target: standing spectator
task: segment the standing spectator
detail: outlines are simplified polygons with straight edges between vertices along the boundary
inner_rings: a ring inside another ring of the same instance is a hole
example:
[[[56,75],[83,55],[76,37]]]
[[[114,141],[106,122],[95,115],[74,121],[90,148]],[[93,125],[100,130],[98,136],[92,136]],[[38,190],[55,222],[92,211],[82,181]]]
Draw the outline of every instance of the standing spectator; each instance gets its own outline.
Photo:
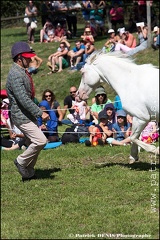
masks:
[[[85,0],[87,1],[82,1],[82,6],[83,10],[82,11],[82,15],[85,21],[89,21],[90,17],[90,9],[94,8],[93,7],[93,5],[92,1]]]
[[[68,1],[67,4],[68,8],[67,19],[68,29],[71,33],[73,38],[76,38],[77,32],[77,12],[82,8],[80,4],[75,1]]]
[[[63,113],[60,106],[59,102],[57,101],[54,93],[50,89],[46,89],[46,91],[45,89],[42,95],[42,100],[46,100],[49,104],[51,109],[53,109],[55,111],[58,121],[61,122],[63,118]]]
[[[52,5],[50,1],[44,1],[41,6],[41,16],[42,26],[44,26],[47,20],[50,20],[52,23],[53,18],[53,14],[54,8],[53,9]]]
[[[50,62],[52,66],[52,71],[47,74],[49,75],[56,72],[58,71],[54,68],[57,66],[59,67],[58,72],[64,71],[62,70],[70,65],[69,64],[67,60],[67,57],[68,49],[65,44],[64,42],[61,42],[58,49],[57,50],[57,51],[49,56],[48,59]]]
[[[116,32],[117,28],[117,24],[120,25],[121,28],[124,24],[124,12],[123,7],[119,6],[117,2],[115,2],[113,7],[111,9],[109,13],[110,15],[112,26],[112,27]]]
[[[90,12],[90,17],[93,16],[95,17],[95,23],[96,21],[98,35],[103,35],[107,32],[106,31],[104,23],[104,15],[103,8],[99,7],[97,6],[99,5],[94,4],[94,10],[93,8]]]
[[[36,17],[38,13],[37,7],[34,5],[33,1],[29,1],[27,7],[26,5],[25,13],[28,18],[29,18],[29,22],[26,24],[27,28],[28,42],[29,43],[34,43],[34,38],[36,25],[37,21],[36,22]],[[32,24],[34,22],[33,26],[32,28]]]
[[[61,1],[54,1],[54,7],[55,13],[53,13],[57,16],[56,17],[54,21],[54,25],[56,26],[59,22],[62,26],[65,24],[66,24],[66,18],[67,6],[65,2],[66,1],[59,0]]]
[[[41,116],[43,120],[48,120],[49,115],[41,110],[33,101],[35,95],[35,91],[34,87],[33,80],[29,74],[26,70],[29,66],[30,60],[31,62],[31,57],[35,56],[35,53],[32,52],[28,44],[24,42],[16,42],[12,47],[11,52],[12,58],[14,62],[9,72],[7,79],[6,87],[7,93],[9,99],[11,112],[11,117],[13,122],[21,131],[27,139],[27,149],[14,160],[14,164],[15,164],[19,172],[22,177],[22,181],[30,180],[35,178],[35,172],[34,167],[36,163],[39,153],[43,149],[47,142],[46,138],[37,125],[37,118]]]
[[[71,49],[68,53],[69,58],[70,56],[70,60],[71,70],[77,70],[77,64],[80,64],[78,63],[83,62],[83,55],[85,51],[85,45],[83,43],[82,44],[80,40],[77,40],[75,43],[75,47]]]

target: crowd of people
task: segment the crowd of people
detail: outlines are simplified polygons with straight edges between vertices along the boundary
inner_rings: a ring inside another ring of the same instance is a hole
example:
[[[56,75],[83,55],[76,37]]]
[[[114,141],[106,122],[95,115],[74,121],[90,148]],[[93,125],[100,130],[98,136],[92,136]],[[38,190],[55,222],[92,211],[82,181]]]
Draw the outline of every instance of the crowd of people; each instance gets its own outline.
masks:
[[[130,144],[130,136],[132,129],[132,116],[129,116],[123,109],[119,96],[115,96],[115,100],[113,104],[109,98],[108,100],[107,94],[103,86],[99,86],[95,91],[95,96],[92,100],[92,105],[88,106],[87,99],[83,102],[77,94],[77,88],[73,85],[69,91],[70,94],[64,98],[63,109],[60,105],[51,89],[45,89],[42,95],[41,101],[37,102],[35,96],[35,91],[32,74],[36,74],[43,61],[40,57],[37,56],[29,44],[34,42],[34,34],[35,28],[32,28],[31,24],[27,22],[28,43],[22,42],[16,42],[12,47],[11,51],[13,63],[8,75],[6,86],[7,93],[5,101],[1,104],[1,120],[4,126],[8,128],[9,132],[9,139],[1,138],[1,148],[5,150],[24,149],[24,151],[15,159],[14,163],[22,177],[22,181],[27,181],[35,178],[35,171],[34,167],[40,152],[48,142],[57,142],[61,140],[58,131],[58,126],[64,124],[72,124],[84,125],[88,124],[88,129],[89,139],[85,141],[85,146],[92,146],[110,144],[110,146],[115,145],[123,145]],[[93,5],[92,1],[83,1],[84,10],[90,7],[90,11],[83,11],[83,16],[86,21],[83,34],[80,40],[75,40],[75,45],[71,50],[67,33],[75,37],[77,28],[73,25],[73,33],[70,24],[70,30],[64,29],[64,13],[61,17],[61,21],[54,23],[47,19],[43,19],[44,26],[40,33],[40,43],[59,41],[59,47],[55,53],[51,54],[48,58],[48,66],[50,69],[49,75],[56,72],[60,72],[65,68],[70,66],[70,70],[80,70],[85,64],[85,60],[92,52],[96,50],[95,45],[97,36],[101,33],[105,31],[103,19],[104,15],[104,11],[99,11],[98,5],[104,10],[104,1],[97,1],[97,7],[92,11]],[[137,29],[139,44],[136,43],[136,39],[133,34],[125,30],[122,6],[118,14],[120,17],[116,22],[114,16],[114,9],[111,9],[112,21],[112,29],[108,29],[109,38],[102,48],[103,51],[120,51],[132,55],[147,48],[147,39],[148,29],[144,22],[137,23]],[[147,133],[144,137],[144,131],[139,138],[147,143],[151,143],[158,140],[159,135],[157,129],[157,123],[152,124],[148,123],[147,128]],[[26,8],[26,15],[36,24],[37,9],[34,6],[33,1],[29,1],[30,5]],[[159,45],[159,30],[158,26],[154,26],[154,50],[158,49]],[[56,1],[55,8],[59,6],[66,11],[66,7],[64,1]],[[72,16],[68,16],[70,23],[75,19],[76,13]],[[118,8],[117,2],[116,2],[112,8]],[[30,17],[27,12],[33,9]],[[75,1],[71,1],[73,5],[78,3]],[[117,29],[117,25],[122,27]],[[100,15],[101,18],[95,17]],[[7,116],[7,109],[9,114]]]
[[[132,25],[130,20],[126,27],[125,24],[124,17],[125,15],[125,9],[122,1],[115,0],[111,2],[109,9],[106,1],[52,1],[54,2],[44,1],[41,7],[42,21],[42,28],[39,33],[40,39],[40,43],[59,42],[59,47],[56,52],[52,53],[48,58],[48,66],[50,70],[49,74],[60,72],[69,67],[72,72],[79,70],[84,66],[86,58],[94,51],[96,50],[96,42],[98,37],[102,35],[107,36],[107,40],[101,50],[105,52],[120,51],[128,55],[132,55],[147,48],[148,44],[148,27],[146,24],[146,13],[144,10],[144,5],[143,1],[134,1],[134,9],[138,5],[138,15],[131,16],[132,20]],[[36,5],[33,1],[29,1],[25,10],[25,19],[27,30],[29,44],[34,43],[34,37],[36,29],[38,11]],[[160,42],[159,37],[159,32],[158,21],[155,16],[152,27],[152,33],[153,37],[152,42],[152,48],[156,51],[159,47]],[[84,31],[82,35],[78,37],[77,34],[77,13],[81,11],[82,12],[82,16],[84,20]],[[41,58],[34,60],[30,67],[33,73],[37,73],[38,69],[42,62]],[[77,38],[75,42],[75,47],[71,48],[70,39]],[[108,31],[106,25],[110,25],[112,27]],[[137,39],[133,33],[137,32]],[[110,24],[106,23],[110,20]],[[35,28],[31,26],[35,24]]]

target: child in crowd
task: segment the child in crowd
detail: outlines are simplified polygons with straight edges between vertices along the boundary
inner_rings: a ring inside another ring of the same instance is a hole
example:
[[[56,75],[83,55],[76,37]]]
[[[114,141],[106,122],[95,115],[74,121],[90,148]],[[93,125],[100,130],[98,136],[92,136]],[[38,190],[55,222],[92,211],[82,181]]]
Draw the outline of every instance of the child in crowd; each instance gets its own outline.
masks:
[[[125,110],[119,110],[116,112],[117,122],[112,125],[113,138],[107,138],[107,144],[108,142],[111,146],[114,145],[125,145],[131,142],[130,137],[129,138],[131,129],[130,125],[127,121],[126,114],[124,111]]]
[[[86,115],[88,111],[87,105],[86,101],[82,101],[77,95],[75,98],[75,101],[73,102],[72,109],[74,109],[74,112],[67,115],[67,118],[74,124],[80,123],[84,123],[86,119]]]
[[[156,142],[158,140],[159,134],[158,134],[156,122],[152,121],[150,121],[147,125],[142,132],[140,136],[140,140],[144,142],[149,144],[153,142]]]
[[[0,109],[1,113],[1,126],[6,126],[7,120],[9,118],[8,107],[9,103],[9,99],[8,98],[4,98],[2,101],[1,106],[1,111]]]
[[[94,39],[93,35],[91,33],[91,29],[89,28],[85,28],[84,33],[85,34],[81,35],[82,40],[85,41],[89,41],[93,44],[95,40]]]
[[[102,110],[98,115],[99,122],[100,123],[94,126],[93,125],[89,127],[90,136],[89,140],[86,140],[85,143],[86,146],[91,146],[91,145],[95,146],[99,144],[100,145],[104,145],[106,141],[107,137],[111,136],[112,135],[112,131],[110,130],[109,129],[107,125],[108,121],[108,117],[106,113],[106,111]]]

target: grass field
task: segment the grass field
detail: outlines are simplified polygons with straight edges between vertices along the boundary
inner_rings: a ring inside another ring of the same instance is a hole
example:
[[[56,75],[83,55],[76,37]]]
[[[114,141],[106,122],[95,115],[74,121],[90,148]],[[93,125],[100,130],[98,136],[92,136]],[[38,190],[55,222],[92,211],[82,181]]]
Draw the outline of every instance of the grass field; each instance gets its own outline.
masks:
[[[21,150],[7,151],[1,151],[1,239],[119,239],[159,239],[159,168],[158,159],[144,151],[139,153],[140,161],[132,165],[128,165],[128,159],[130,152],[130,146],[118,147],[111,147],[107,145],[104,147],[99,146],[88,148],[83,143],[65,145],[49,150],[42,150],[39,156],[36,166],[36,174],[39,179],[24,183],[20,182],[20,177],[12,161],[21,153]],[[36,41],[33,47],[37,54],[43,59],[43,63],[38,74],[34,75],[34,80],[36,88],[36,96],[40,101],[42,92],[45,88],[51,88],[57,96],[57,99],[63,107],[63,99],[69,93],[69,89],[74,83],[78,88],[81,76],[79,72],[69,73],[65,70],[58,74],[41,77],[42,73],[46,74],[49,71],[46,65],[48,56],[57,49],[58,43],[44,44],[39,43],[39,28],[36,34]],[[18,28],[1,29],[1,88],[5,88],[5,84],[8,72],[12,62],[10,55],[11,46],[17,41],[22,40],[27,41],[25,27]],[[159,52],[149,48],[135,56],[137,64],[151,63],[159,67]],[[109,86],[104,84],[109,98],[114,100],[115,92]],[[106,40],[106,37],[102,37],[97,40],[96,45],[97,49],[101,48]],[[81,34],[83,25],[80,25],[78,34]],[[60,132],[64,131],[65,125],[59,128]],[[90,104],[93,93],[92,93],[89,100]],[[74,40],[70,43],[74,46]]]

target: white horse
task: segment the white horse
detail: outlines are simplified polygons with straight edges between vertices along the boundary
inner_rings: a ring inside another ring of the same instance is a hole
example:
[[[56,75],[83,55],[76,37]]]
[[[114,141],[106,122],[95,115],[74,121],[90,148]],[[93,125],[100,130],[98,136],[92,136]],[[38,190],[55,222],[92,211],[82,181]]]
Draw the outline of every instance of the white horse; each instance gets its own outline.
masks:
[[[103,53],[100,51],[96,51],[87,58],[83,69],[81,70],[82,74],[81,82],[79,88],[79,93],[82,89],[86,91],[88,97],[92,90],[96,88],[102,81],[108,83],[117,93],[120,97],[122,103],[123,109],[133,117],[131,140],[132,143],[130,157],[130,164],[138,160],[138,145],[147,151],[155,154],[159,154],[159,148],[156,148],[156,146],[144,143],[138,139],[142,131],[148,123],[150,121],[153,119],[159,122],[159,93],[158,95],[159,87],[159,69],[150,64],[138,65],[132,60],[123,54],[117,53]]]

